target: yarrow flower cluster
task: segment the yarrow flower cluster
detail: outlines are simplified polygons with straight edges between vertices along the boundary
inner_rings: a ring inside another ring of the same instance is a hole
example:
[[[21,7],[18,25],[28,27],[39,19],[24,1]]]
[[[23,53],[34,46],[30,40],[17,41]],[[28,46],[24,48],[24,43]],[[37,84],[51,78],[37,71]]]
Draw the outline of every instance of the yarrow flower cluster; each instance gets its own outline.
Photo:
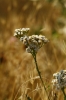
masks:
[[[53,74],[54,79],[52,80],[53,86],[57,87],[55,88],[57,89],[61,89],[66,88],[66,70],[63,70],[57,73]]]
[[[42,35],[32,35],[32,36],[28,36],[28,37],[26,36],[20,39],[21,41],[23,41],[24,44],[27,46],[26,50],[28,53],[32,53],[34,50],[36,54],[38,50],[39,50],[44,44],[45,43],[48,42],[48,39],[47,38],[45,38],[45,36],[42,36]],[[22,39],[22,40],[21,40]]]
[[[29,31],[29,28],[24,28],[20,29],[16,29],[14,35],[15,36],[19,38],[21,42],[22,40],[23,43],[26,47],[26,51],[29,53],[33,53],[33,52],[37,53],[40,48],[46,43],[48,42],[48,40],[45,36],[41,35],[37,35],[27,36],[25,33]]]
[[[15,29],[15,31],[14,36],[18,38],[20,38],[26,35],[26,33],[28,33],[30,29],[31,28],[21,28],[19,29]]]

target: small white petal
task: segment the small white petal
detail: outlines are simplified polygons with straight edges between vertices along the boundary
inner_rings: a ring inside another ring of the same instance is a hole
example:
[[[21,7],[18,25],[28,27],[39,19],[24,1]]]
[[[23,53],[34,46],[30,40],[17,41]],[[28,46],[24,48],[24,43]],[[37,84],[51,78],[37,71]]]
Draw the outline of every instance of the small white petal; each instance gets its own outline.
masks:
[[[18,33],[14,33],[14,36],[18,35],[16,34]]]

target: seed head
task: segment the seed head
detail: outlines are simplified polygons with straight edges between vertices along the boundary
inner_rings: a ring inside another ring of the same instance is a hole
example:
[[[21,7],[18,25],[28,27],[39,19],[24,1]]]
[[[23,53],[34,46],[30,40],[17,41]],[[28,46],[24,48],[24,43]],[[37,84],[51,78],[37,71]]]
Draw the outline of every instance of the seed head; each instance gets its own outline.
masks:
[[[38,35],[33,35],[31,36],[26,36],[22,38],[22,41],[27,47],[26,51],[30,53],[32,53],[34,51],[36,54],[40,48],[46,43],[48,42],[48,39],[44,37],[46,36]]]
[[[52,81],[54,87],[55,85],[56,89],[59,89],[66,88],[66,70],[63,70],[59,72],[53,74],[54,79]]]
[[[26,47],[27,47],[26,50],[27,52],[31,53],[35,52],[36,54],[40,48],[46,43],[49,42],[47,38],[45,36],[41,35],[35,35],[27,36],[26,33],[28,33],[30,29],[31,28],[22,28],[18,29],[15,29],[15,31],[14,36],[20,39],[20,42],[21,40]]]
[[[28,33],[30,29],[31,28],[21,28],[19,29],[15,29],[15,31],[14,36],[20,39],[22,37],[26,35],[26,33]]]

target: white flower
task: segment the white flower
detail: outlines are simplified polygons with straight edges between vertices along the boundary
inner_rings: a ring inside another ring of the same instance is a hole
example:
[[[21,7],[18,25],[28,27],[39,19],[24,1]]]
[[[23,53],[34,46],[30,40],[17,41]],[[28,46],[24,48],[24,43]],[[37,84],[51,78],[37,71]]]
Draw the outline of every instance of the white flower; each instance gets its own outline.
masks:
[[[22,28],[21,31],[26,32],[27,32],[31,29],[29,28]]]
[[[54,73],[53,75],[54,79],[52,80],[53,86],[54,86],[58,89],[66,88],[66,70],[63,70],[57,73]]]
[[[35,52],[36,54],[40,48],[46,43],[49,42],[47,38],[45,36],[41,35],[36,35],[28,36],[25,34],[29,32],[28,31],[31,29],[29,28],[21,28],[19,29],[15,29],[15,31],[14,36],[20,39],[20,41],[22,41],[24,45],[26,45],[27,48],[26,49],[27,52],[31,53]]]
[[[25,36],[25,34],[29,32],[30,28],[21,28],[19,29],[15,29],[15,31],[14,36],[18,38],[20,38],[24,36]]]
[[[48,39],[44,37],[46,36],[39,35],[34,35],[30,36],[26,36],[22,38],[22,41],[27,47],[26,51],[30,53],[32,53],[34,51],[36,54],[40,48],[44,45],[44,43],[48,42]]]

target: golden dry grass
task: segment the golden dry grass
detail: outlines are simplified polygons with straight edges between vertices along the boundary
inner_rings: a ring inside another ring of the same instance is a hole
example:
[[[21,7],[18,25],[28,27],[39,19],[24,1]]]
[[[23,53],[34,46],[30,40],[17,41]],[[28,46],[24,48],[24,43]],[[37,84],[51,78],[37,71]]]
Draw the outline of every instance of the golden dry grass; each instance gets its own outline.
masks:
[[[65,40],[66,42],[65,36],[58,33],[57,32],[58,38],[53,36],[51,32],[55,29],[57,29],[58,32],[58,26],[56,22],[56,20],[60,17],[61,11],[61,7],[58,6],[58,7],[53,6],[52,3],[48,3],[42,0],[40,1],[35,1],[27,0],[29,1],[23,0],[11,0],[3,1],[5,0],[0,0],[0,100],[18,100],[18,98],[21,100],[27,100],[26,98],[26,94],[32,98],[31,100],[47,100],[47,97],[45,91],[44,91],[39,78],[36,70],[34,61],[31,55],[25,51],[25,46],[17,39],[13,37],[14,31],[16,28],[29,27],[31,28],[30,34],[38,34],[40,29],[44,28],[44,30],[40,33],[46,36],[49,40],[50,42],[40,49],[37,55],[37,60],[39,68],[41,72],[41,74],[46,85],[47,87],[48,85],[51,86],[47,89],[50,97],[54,99],[52,100],[63,100],[62,98],[63,96],[61,90],[59,94],[57,91],[57,99],[56,98],[56,96],[52,96],[52,92],[51,81],[53,77],[53,73],[61,70],[66,68],[66,53],[65,49],[66,47]]]

